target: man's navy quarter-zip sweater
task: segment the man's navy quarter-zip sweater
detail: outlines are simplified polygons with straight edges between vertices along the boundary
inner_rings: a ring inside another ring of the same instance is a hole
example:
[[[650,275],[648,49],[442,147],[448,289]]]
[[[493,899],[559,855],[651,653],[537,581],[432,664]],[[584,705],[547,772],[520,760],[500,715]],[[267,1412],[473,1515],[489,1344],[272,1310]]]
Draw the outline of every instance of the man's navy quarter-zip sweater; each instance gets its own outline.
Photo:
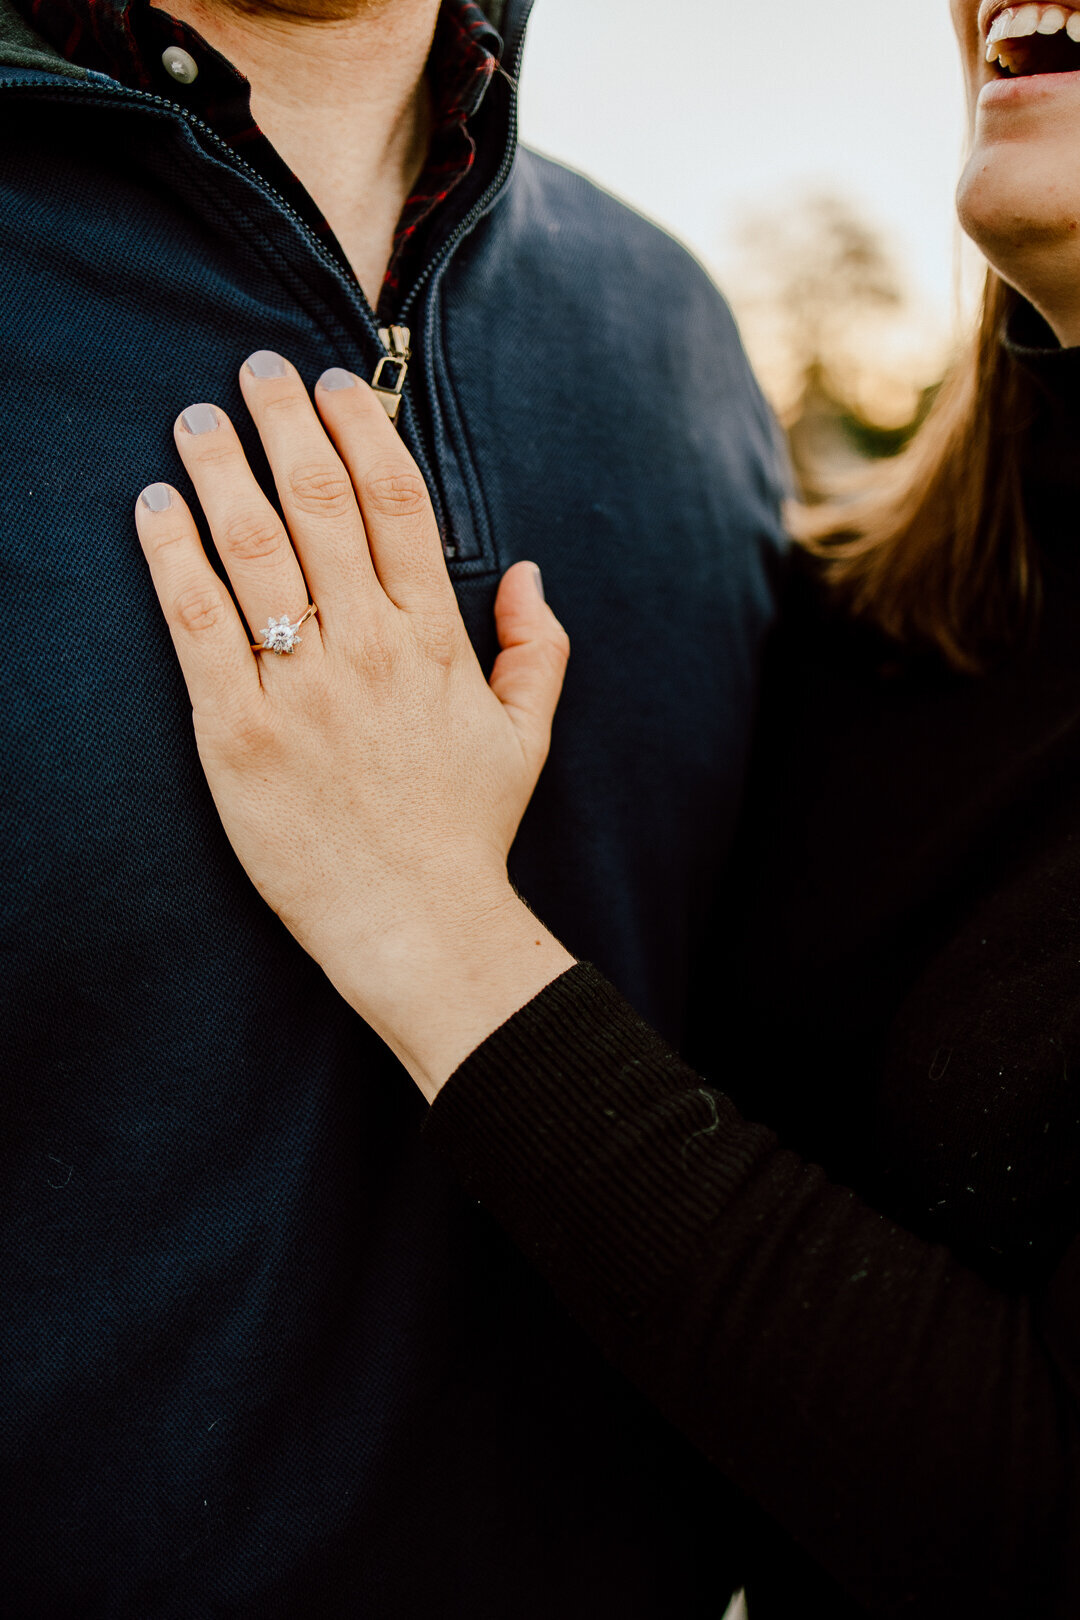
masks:
[[[236,376],[245,354],[267,346],[288,356],[311,383],[330,364],[371,376],[384,350],[356,281],[266,181],[181,104],[72,67],[7,10],[0,21],[0,598],[6,626],[1,675],[0,971],[5,1012],[0,1113],[0,1612],[6,1620],[257,1620],[697,1616],[722,1613],[726,1575],[697,1464],[618,1382],[419,1137],[424,1107],[405,1076],[257,897],[225,841],[195,754],[186,694],[133,531],[132,502],[147,481],[185,482],[170,436],[175,414],[194,399],[215,399],[244,424]],[[575,649],[551,761],[514,853],[514,879],[548,924],[677,1041],[695,946],[739,804],[762,638],[771,617],[782,473],[773,430],[721,298],[677,245],[580,178],[515,146],[514,89],[528,4],[503,8],[504,65],[471,123],[480,154],[395,311],[414,347],[400,425],[432,488],[462,609],[482,659],[493,656],[492,605],[499,574],[518,557],[535,558]]]

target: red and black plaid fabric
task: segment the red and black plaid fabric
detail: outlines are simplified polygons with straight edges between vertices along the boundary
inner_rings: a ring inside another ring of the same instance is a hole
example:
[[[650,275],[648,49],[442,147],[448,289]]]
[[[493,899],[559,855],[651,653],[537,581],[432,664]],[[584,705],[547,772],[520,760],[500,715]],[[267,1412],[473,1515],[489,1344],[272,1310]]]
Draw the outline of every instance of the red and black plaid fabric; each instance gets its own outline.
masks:
[[[339,256],[344,257],[330,227],[296,175],[284,163],[252,118],[249,82],[194,30],[143,0],[15,0],[26,19],[70,61],[110,76],[125,85],[180,101],[244,156]],[[499,37],[474,0],[443,0],[428,68],[435,114],[427,163],[401,214],[380,301],[380,315],[392,319],[395,300],[424,244],[424,227],[472,168],[477,150],[467,123],[480,104],[498,64]],[[162,52],[171,45],[180,46],[198,62],[199,76],[192,85],[180,87],[162,65]]]

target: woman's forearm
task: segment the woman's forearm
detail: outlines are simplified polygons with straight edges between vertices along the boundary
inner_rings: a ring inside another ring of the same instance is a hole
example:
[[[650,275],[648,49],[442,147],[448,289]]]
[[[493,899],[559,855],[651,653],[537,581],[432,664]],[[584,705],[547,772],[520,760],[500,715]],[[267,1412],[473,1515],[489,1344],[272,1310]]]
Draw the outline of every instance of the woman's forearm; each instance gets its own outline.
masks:
[[[1060,1562],[1080,1510],[1078,1409],[1068,1390],[1080,1361],[1067,1314],[993,1288],[949,1254],[885,1218],[780,1144],[682,1063],[592,969],[580,966],[554,983],[471,1056],[434,1103],[425,1130],[456,1167],[467,1190],[487,1205],[610,1359],[736,1483],[788,1529],[872,1614],[935,1617],[1080,1613],[1080,1572],[1065,1572]],[[1064,1264],[1054,1287],[1065,1300],[1077,1291],[1080,1256]]]

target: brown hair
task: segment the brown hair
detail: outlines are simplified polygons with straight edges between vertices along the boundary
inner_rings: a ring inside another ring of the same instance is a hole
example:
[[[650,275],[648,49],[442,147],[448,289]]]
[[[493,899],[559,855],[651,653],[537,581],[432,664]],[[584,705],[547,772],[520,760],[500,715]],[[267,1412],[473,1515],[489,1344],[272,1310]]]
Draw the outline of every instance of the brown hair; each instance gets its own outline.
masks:
[[[878,467],[853,500],[797,509],[793,522],[797,539],[824,562],[827,576],[850,614],[877,626],[896,642],[937,650],[954,669],[977,672],[996,649],[1016,640],[1038,611],[1039,574],[1021,492],[1021,456],[1025,430],[1035,410],[1034,384],[1015,365],[1003,343],[1004,327],[1019,297],[992,271],[988,272],[978,331],[942,386],[926,420],[902,454]]]

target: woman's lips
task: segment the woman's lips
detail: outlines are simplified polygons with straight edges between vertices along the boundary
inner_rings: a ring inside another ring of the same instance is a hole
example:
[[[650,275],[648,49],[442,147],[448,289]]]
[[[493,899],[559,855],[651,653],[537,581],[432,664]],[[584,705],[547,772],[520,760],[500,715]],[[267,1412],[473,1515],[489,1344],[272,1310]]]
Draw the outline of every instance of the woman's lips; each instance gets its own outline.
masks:
[[[1022,102],[1027,103],[1041,99],[1057,98],[1080,91],[1080,70],[1074,72],[1008,77],[995,77],[984,84],[978,98],[979,105],[1005,105]]]

